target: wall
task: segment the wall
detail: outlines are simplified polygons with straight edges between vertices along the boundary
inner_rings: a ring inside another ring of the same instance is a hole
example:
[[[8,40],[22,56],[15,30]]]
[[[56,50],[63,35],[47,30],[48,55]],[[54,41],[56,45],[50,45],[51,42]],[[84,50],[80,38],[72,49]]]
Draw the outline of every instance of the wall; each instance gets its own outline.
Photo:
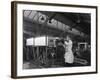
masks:
[[[11,68],[10,70],[11,66],[10,66],[11,64],[11,13],[10,8],[11,10],[10,6],[11,8],[11,0],[0,0],[0,80],[14,80],[10,78],[10,72]],[[87,80],[85,79],[90,80],[100,80],[100,70],[99,68],[99,72],[98,74],[84,75],[80,75],[68,76],[52,77],[38,78],[34,78],[34,80],[41,80],[39,79],[44,80]],[[75,4],[86,5],[100,5],[99,3],[100,3],[100,1],[98,0],[30,0],[33,1],[48,2],[54,3]],[[100,37],[98,37],[98,45],[100,48]],[[28,78],[30,79],[25,79],[28,80],[33,80],[33,78]],[[99,21],[98,22],[100,21],[100,16],[98,15],[98,17]],[[98,58],[99,56],[100,58],[100,54],[98,54]],[[98,67],[100,67],[100,64],[99,65],[98,63]],[[100,27],[98,27],[98,29],[99,31],[100,29],[99,29]],[[98,60],[98,62],[99,64],[100,60]],[[100,10],[100,6],[99,6],[99,11]],[[99,14],[100,12],[100,11],[97,13]],[[100,26],[100,24],[97,25]],[[97,33],[100,34],[100,32]],[[100,49],[99,51],[98,53],[100,52]],[[24,80],[23,78],[22,80]]]

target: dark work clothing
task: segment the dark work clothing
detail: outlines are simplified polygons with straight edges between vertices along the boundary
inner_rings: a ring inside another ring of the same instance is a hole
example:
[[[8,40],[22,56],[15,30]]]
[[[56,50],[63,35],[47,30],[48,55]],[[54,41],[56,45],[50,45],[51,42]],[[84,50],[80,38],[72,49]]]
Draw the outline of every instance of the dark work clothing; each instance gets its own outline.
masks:
[[[56,53],[56,58],[57,62],[59,62],[64,63],[64,58],[65,50],[63,46],[57,46]]]

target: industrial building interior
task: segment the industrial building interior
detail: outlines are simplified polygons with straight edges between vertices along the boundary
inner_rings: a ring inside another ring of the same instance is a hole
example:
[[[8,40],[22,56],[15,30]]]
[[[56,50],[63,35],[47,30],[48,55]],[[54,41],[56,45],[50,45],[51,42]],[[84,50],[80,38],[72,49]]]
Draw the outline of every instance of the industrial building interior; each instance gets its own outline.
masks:
[[[81,13],[63,12],[59,12],[45,11],[27,10],[23,10],[23,69],[30,69],[47,68],[56,68],[65,67],[63,64],[63,60],[60,59],[60,56],[58,60],[57,61],[57,56],[58,54],[61,55],[65,52],[64,48],[59,44],[64,41],[65,37],[68,35],[70,36],[73,42],[72,53],[73,51],[74,57],[74,63],[72,67],[90,66],[91,64],[91,14],[87,13]]]

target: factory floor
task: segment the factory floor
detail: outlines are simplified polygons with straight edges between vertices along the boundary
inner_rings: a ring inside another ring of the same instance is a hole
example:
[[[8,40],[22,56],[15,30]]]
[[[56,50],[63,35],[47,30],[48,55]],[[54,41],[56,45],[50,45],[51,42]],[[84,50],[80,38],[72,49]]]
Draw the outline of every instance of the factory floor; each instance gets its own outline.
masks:
[[[49,60],[44,63],[40,62],[42,61],[38,61],[30,60],[32,61],[28,61],[24,62],[23,67],[25,69],[32,69],[45,68],[50,68],[54,67],[52,68],[57,67],[62,67],[62,65],[59,65],[61,64],[54,61],[56,60]]]
[[[58,62],[54,59],[48,59],[50,60],[46,60],[45,64],[44,62],[43,64],[41,60],[35,60],[37,61],[32,60],[28,61],[24,61],[23,65],[23,69],[35,69],[48,68],[57,68],[64,67],[68,67],[70,66],[63,66],[65,65],[61,62]],[[71,66],[70,67],[75,67],[84,66],[84,65],[74,62],[75,63]]]

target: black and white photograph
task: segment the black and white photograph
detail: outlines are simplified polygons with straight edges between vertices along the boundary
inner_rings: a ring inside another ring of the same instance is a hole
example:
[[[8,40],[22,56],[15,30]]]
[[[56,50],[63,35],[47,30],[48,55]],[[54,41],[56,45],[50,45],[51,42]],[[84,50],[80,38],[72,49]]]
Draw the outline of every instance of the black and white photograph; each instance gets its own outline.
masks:
[[[26,69],[45,68],[51,68],[68,67],[87,66],[91,66],[91,14],[87,13],[80,13],[62,12],[57,12],[43,11],[27,10],[23,10],[23,43],[24,41],[23,48],[23,68]]]
[[[82,74],[86,74],[97,73],[97,7],[95,6],[74,5],[55,4],[43,3],[22,2],[18,1],[20,2],[12,2],[12,52],[12,75],[14,78],[29,77],[38,77],[67,75]]]

